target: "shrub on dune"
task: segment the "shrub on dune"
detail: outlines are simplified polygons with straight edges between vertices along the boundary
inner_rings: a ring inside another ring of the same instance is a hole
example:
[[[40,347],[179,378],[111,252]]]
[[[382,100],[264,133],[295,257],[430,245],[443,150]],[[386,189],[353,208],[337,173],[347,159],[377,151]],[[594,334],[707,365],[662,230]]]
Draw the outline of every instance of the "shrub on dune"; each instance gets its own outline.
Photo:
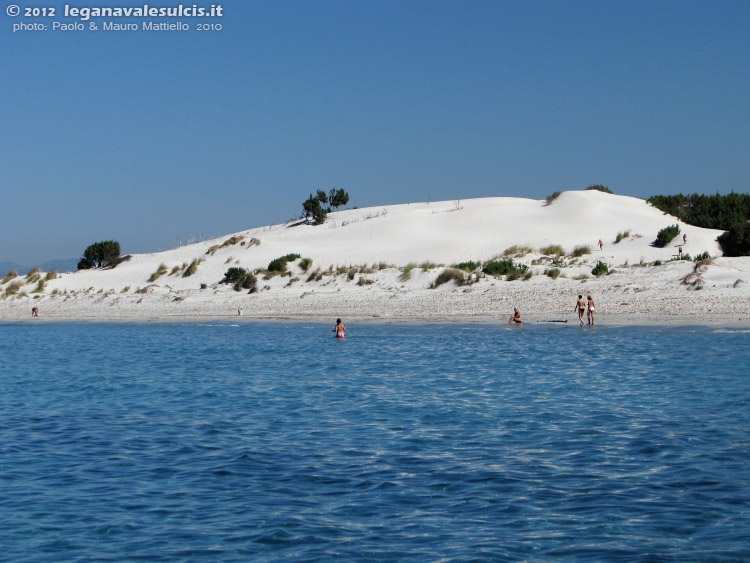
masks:
[[[680,232],[679,225],[675,224],[664,228],[659,231],[655,242],[655,246],[662,248],[667,246]]]
[[[0,283],[4,284],[13,279],[17,277],[18,277],[18,272],[15,270],[10,270],[5,276]]]
[[[466,280],[466,274],[461,270],[454,268],[447,268],[441,272],[431,286],[433,289],[443,284],[455,280],[460,284],[458,285],[463,284]]]
[[[559,197],[562,193],[563,192],[557,191],[556,191],[551,194],[547,196],[545,202],[545,206],[549,205]]]
[[[408,281],[411,277],[411,273],[413,269],[417,267],[415,263],[409,263],[404,267],[400,276],[399,275],[399,280],[403,282],[404,281]]]
[[[586,188],[586,190],[594,190],[599,191],[610,194],[613,194],[613,191],[606,186],[602,185],[591,185]]]
[[[573,257],[580,257],[584,255],[589,254],[591,253],[591,249],[589,246],[585,245],[581,245],[575,247],[572,254]]]
[[[550,245],[539,250],[543,255],[550,256],[564,256],[565,252],[561,245]]]
[[[270,262],[267,268],[268,272],[285,272],[287,262],[293,261],[300,258],[299,254],[290,253],[284,256],[275,259]]]
[[[453,265],[454,268],[465,271],[465,272],[470,273],[476,270],[479,266],[479,264],[473,261],[468,261]]]
[[[592,274],[597,277],[608,273],[608,267],[604,262],[600,261],[599,261],[596,266],[592,269]]]
[[[161,263],[155,272],[148,278],[148,282],[155,282],[156,280],[167,272],[167,266],[163,263]]]

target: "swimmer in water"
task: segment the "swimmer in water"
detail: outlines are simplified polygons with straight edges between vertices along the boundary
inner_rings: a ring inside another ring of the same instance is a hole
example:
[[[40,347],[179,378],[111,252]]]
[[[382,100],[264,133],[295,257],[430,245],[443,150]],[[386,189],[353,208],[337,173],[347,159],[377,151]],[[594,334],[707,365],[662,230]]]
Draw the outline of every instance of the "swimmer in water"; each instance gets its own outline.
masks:
[[[336,334],[336,338],[339,339],[343,339],[345,336],[346,327],[342,322],[340,318],[338,318],[336,322],[336,326],[332,329]]]
[[[511,324],[514,323],[518,324],[522,324],[521,315],[520,311],[516,308],[514,308],[514,313],[512,317],[509,320],[507,324]]]

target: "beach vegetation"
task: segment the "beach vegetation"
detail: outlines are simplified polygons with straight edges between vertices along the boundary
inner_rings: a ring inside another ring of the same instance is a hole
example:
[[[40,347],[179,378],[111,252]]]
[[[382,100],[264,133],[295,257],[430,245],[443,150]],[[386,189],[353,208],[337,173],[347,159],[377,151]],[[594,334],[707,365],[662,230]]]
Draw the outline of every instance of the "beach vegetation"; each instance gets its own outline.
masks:
[[[323,273],[322,275],[320,268],[318,268],[309,275],[306,281],[308,282],[319,281],[322,277]]]
[[[708,251],[704,251],[703,253],[696,255],[695,260],[695,261],[700,262],[706,261],[711,259],[711,257]]]
[[[243,236],[233,236],[226,240],[225,240],[219,248],[224,248],[229,246],[234,245],[245,239],[245,237]]]
[[[698,285],[694,287],[694,290],[697,291],[701,290],[705,287],[701,285]]]
[[[357,283],[358,286],[362,286],[374,284],[376,282],[373,279],[364,277],[365,276],[360,276]]]
[[[247,246],[250,247],[255,246],[259,246],[261,243],[261,241],[257,238],[253,237],[247,242]]]
[[[120,261],[120,244],[116,241],[111,240],[98,242],[90,245],[85,249],[83,256],[79,261],[77,267],[80,271],[82,269],[103,268],[115,268]]]
[[[56,270],[52,270],[46,274],[45,279],[48,281],[55,279],[57,279],[58,275],[58,273]]]
[[[685,223],[705,228],[725,230],[723,234],[719,236],[718,240],[725,256],[737,256],[750,255],[750,194],[739,194],[732,192],[728,194],[702,195],[697,194],[687,195],[680,194],[664,196],[660,195],[649,197],[648,202],[664,212],[677,217]]]
[[[0,283],[4,284],[13,279],[17,277],[18,277],[18,272],[15,270],[10,270],[4,277]]]
[[[422,263],[421,263],[419,267],[423,270],[421,271],[427,272],[432,269],[436,268],[440,266],[441,265],[433,263],[430,261],[426,261]]]
[[[37,286],[32,292],[32,293],[37,294],[39,294],[43,292],[45,287],[46,281],[45,279],[39,279],[37,285]]]
[[[466,281],[467,277],[464,271],[454,268],[446,268],[438,275],[433,283],[430,287],[433,289],[445,283],[455,280],[459,285],[463,285]]]
[[[545,206],[548,206],[558,198],[562,193],[561,191],[556,191],[551,194],[547,196],[545,202]]]
[[[503,254],[504,256],[508,256],[521,257],[531,253],[534,251],[531,247],[524,245],[513,245],[505,250]]]
[[[602,185],[591,185],[586,188],[586,190],[595,190],[610,194],[614,194],[612,190],[606,186]]]
[[[618,234],[617,234],[614,242],[615,244],[619,243],[624,239],[629,237],[630,236],[630,232],[631,231],[627,230],[623,232],[618,232]]]
[[[348,281],[352,281],[357,273],[357,269],[355,268],[349,268],[347,272],[346,271],[347,279]]]
[[[26,275],[26,283],[34,283],[40,278],[41,270],[40,268],[33,268],[33,269],[29,271]]]
[[[234,284],[234,288],[237,292],[243,289],[249,289],[255,286],[257,282],[256,276],[251,272],[244,268],[238,267],[230,267],[225,273],[222,283],[230,283]]]
[[[510,260],[495,260],[485,264],[482,270],[484,273],[495,276],[500,276],[505,275],[509,279],[517,279],[523,275],[525,275],[528,270],[528,266],[520,263],[515,263]]]
[[[545,270],[544,275],[545,275],[553,279],[557,279],[560,275],[562,271],[558,268],[551,268]]]
[[[13,295],[17,294],[23,286],[24,284],[20,282],[12,282],[9,286],[5,288],[5,292],[4,297],[6,298]]]
[[[408,281],[411,277],[411,271],[417,267],[417,265],[413,263],[408,263],[402,270],[402,272],[398,279],[401,281]]]
[[[349,194],[345,190],[333,188],[329,191],[328,198],[329,211],[334,208],[338,210],[341,206],[346,205],[349,201]]]
[[[589,246],[585,245],[580,245],[575,247],[573,251],[572,256],[577,258],[587,254],[591,254],[591,249]]]
[[[196,259],[198,258],[192,260],[190,264],[184,269],[182,276],[184,278],[191,276],[197,272],[198,265],[204,260],[202,259]]]
[[[550,245],[540,249],[540,253],[547,256],[564,256],[565,252],[561,245]]]
[[[313,263],[313,260],[309,258],[302,258],[300,261],[299,265],[303,272],[308,272]]]
[[[463,262],[453,265],[453,268],[459,269],[469,273],[473,272],[481,265],[476,262],[472,261],[466,261],[468,262]]]
[[[148,282],[152,282],[156,281],[156,280],[167,272],[167,268],[166,264],[162,263],[161,263],[155,272],[149,277]]]
[[[300,254],[291,253],[284,256],[282,256],[271,261],[268,265],[267,270],[270,272],[286,272],[286,266],[288,262],[296,260],[300,258]]]
[[[121,291],[121,293],[126,293],[130,290],[130,286],[128,286],[124,287]]]
[[[327,210],[322,206],[328,202],[327,195],[322,190],[318,190],[316,196],[310,194],[308,199],[302,203],[304,213],[306,217],[312,217],[313,222],[316,226],[324,223],[327,216]]]
[[[680,229],[679,225],[675,224],[664,228],[659,231],[654,245],[662,248],[667,246],[680,233]]]
[[[532,278],[534,274],[532,270],[530,268],[524,275],[523,277],[524,281],[528,281]]]
[[[587,280],[588,280],[590,276],[586,274],[581,274],[573,277],[572,279],[580,281]]]
[[[609,271],[607,264],[601,261],[598,261],[596,265],[592,270],[592,275],[596,276],[597,277],[608,273]]]

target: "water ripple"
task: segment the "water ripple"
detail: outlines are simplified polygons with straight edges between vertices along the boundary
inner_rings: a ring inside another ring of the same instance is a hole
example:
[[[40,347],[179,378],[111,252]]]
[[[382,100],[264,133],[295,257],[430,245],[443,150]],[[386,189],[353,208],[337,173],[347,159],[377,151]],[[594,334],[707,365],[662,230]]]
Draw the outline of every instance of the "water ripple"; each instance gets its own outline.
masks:
[[[750,380],[745,369],[750,355],[747,332],[632,328],[583,330],[555,327],[505,331],[489,327],[468,331],[455,327],[352,327],[346,342],[333,342],[327,327],[283,325],[45,325],[0,325],[0,390],[0,559],[32,561],[149,559],[246,561],[409,560],[502,561],[564,559],[579,561],[736,561],[750,558]]]

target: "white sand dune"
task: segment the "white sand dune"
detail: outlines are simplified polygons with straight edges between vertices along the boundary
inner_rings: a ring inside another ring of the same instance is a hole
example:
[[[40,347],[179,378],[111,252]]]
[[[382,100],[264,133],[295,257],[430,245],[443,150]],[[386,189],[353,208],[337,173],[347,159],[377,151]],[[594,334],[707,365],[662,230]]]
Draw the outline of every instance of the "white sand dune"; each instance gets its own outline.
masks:
[[[138,255],[110,270],[90,270],[63,274],[34,295],[36,283],[27,283],[14,295],[0,301],[0,320],[28,319],[32,306],[38,306],[43,319],[149,320],[236,315],[240,306],[246,319],[329,319],[336,317],[406,321],[495,321],[506,318],[517,304],[527,320],[573,320],[572,309],[577,293],[591,293],[596,298],[601,323],[748,324],[750,258],[721,258],[695,272],[695,262],[672,261],[683,232],[687,235],[686,253],[721,256],[717,231],[687,225],[636,198],[593,191],[565,191],[553,203],[520,198],[487,198],[345,210],[329,214],[326,224],[316,226],[300,221],[254,229],[168,251]],[[446,265],[472,260],[486,261],[503,255],[512,246],[530,247],[532,252],[512,259],[529,265],[536,276],[527,281],[506,281],[490,276],[475,276],[474,284],[462,286],[452,282],[431,290],[431,284]],[[313,261],[312,269],[326,274],[312,281],[296,262],[289,266],[290,275],[265,278],[258,274],[258,293],[236,292],[231,286],[219,283],[230,265],[255,270],[265,269],[272,259],[294,252]],[[553,265],[553,257],[543,255],[540,249],[559,244],[570,255],[576,246],[589,246],[592,252],[576,260],[569,256],[558,265],[563,275],[555,280],[542,274]],[[651,246],[659,230],[674,223],[680,225],[681,235],[667,249]],[[610,275],[593,278],[591,268],[600,260],[609,265]],[[409,280],[401,278],[404,265],[429,263],[440,266],[414,269]],[[201,259],[194,274],[184,277],[184,266]],[[163,263],[168,271],[153,282],[147,281]],[[0,286],[2,292],[25,278],[15,278]],[[357,272],[335,274],[346,266]],[[615,244],[618,232],[630,235]],[[572,279],[587,274],[589,279]]]

